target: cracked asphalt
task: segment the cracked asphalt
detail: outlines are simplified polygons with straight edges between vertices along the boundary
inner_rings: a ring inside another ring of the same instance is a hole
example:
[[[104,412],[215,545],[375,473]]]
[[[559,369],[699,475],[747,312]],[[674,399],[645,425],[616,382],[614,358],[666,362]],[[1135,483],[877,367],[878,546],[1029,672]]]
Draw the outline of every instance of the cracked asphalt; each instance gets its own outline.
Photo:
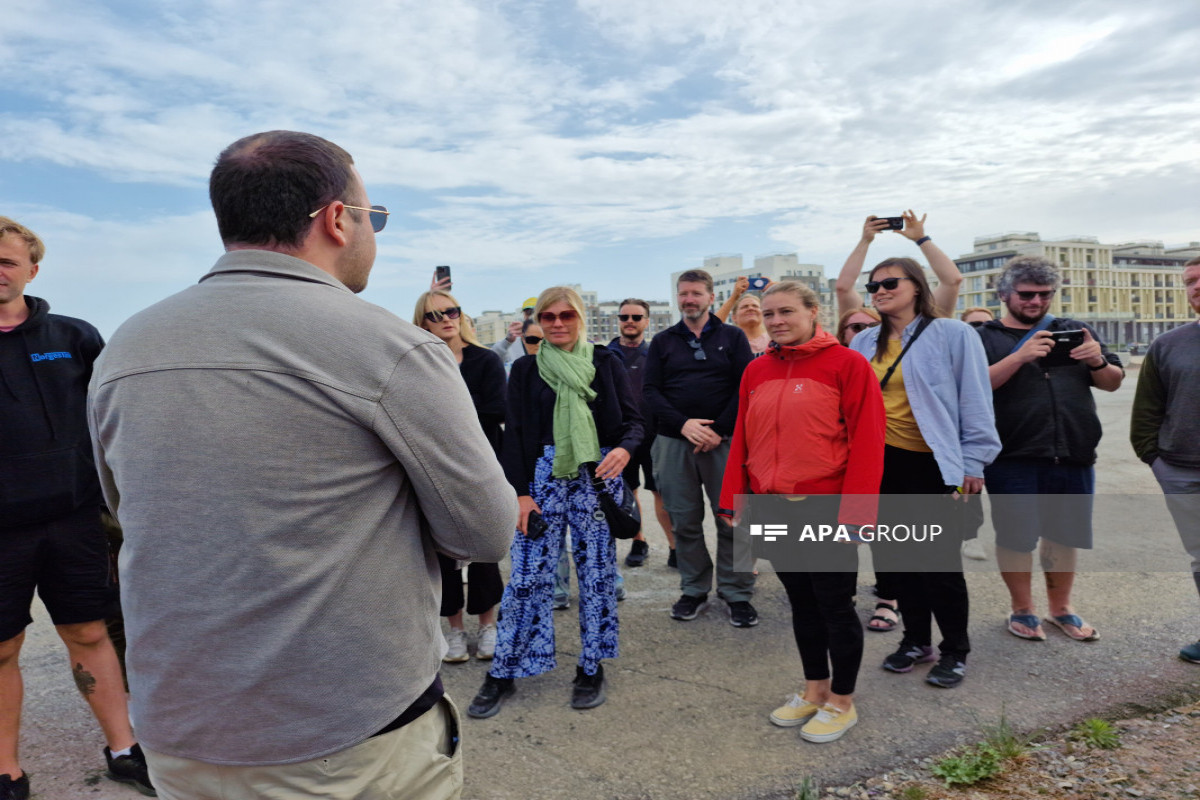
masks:
[[[908,675],[892,675],[877,665],[899,642],[899,633],[868,633],[857,697],[860,724],[838,742],[818,746],[801,741],[796,730],[770,726],[766,715],[800,685],[801,675],[784,592],[772,574],[761,574],[756,602],[762,623],[751,630],[733,629],[720,602],[692,623],[675,622],[667,614],[678,593],[678,573],[665,567],[666,544],[653,522],[647,527],[651,551],[646,567],[625,570],[628,597],[621,605],[621,658],[607,662],[608,703],[581,713],[568,708],[578,642],[576,607],[557,613],[559,668],[540,677],[518,681],[518,690],[492,720],[462,719],[467,798],[478,800],[592,798],[672,800],[790,798],[803,775],[814,775],[825,785],[845,783],[965,741],[972,741],[1003,712],[1019,728],[1055,727],[1098,714],[1156,708],[1200,696],[1200,667],[1176,659],[1178,647],[1200,636],[1196,592],[1176,539],[1179,571],[1091,572],[1084,554],[1075,594],[1077,610],[1100,629],[1104,638],[1092,644],[1073,642],[1051,629],[1044,644],[1018,640],[1003,629],[1008,597],[995,571],[970,572],[973,648],[966,682],[958,689],[940,690],[923,683],[924,667]],[[38,798],[133,798],[132,789],[103,780],[102,738],[71,682],[61,645],[39,604],[22,658],[26,687],[21,753]],[[1136,370],[1116,394],[1095,393],[1106,433],[1097,467],[1098,494],[1158,493],[1148,468],[1135,460],[1126,438]],[[1129,569],[1139,568],[1148,537],[1147,524],[1132,508],[1116,527],[1129,535],[1106,544]],[[483,679],[487,662],[472,661],[442,669],[447,689],[463,710]],[[868,618],[874,600],[865,589],[874,579],[865,568],[860,576],[859,614]],[[1174,530],[1156,531],[1158,547],[1168,549]],[[986,526],[981,537],[990,552],[993,538]],[[622,559],[629,545],[617,545]]]

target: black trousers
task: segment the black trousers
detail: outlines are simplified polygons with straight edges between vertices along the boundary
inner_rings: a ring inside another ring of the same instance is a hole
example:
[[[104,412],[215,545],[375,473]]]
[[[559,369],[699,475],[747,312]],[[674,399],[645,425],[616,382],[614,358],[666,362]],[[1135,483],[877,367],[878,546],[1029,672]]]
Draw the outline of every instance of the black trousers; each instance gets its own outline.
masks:
[[[840,695],[853,695],[863,653],[863,629],[854,606],[858,563],[857,545],[848,543],[828,543],[826,557],[836,559],[839,571],[805,572],[776,572],[785,589],[791,605],[793,631],[806,680],[831,680],[831,692]]]
[[[477,615],[487,611],[499,603],[503,595],[504,585],[498,564],[491,563],[471,562],[467,568],[467,590],[465,600],[467,614]],[[439,616],[448,617],[464,609],[463,571],[455,568],[455,561],[437,552],[442,581],[442,597]]]
[[[971,649],[968,634],[969,600],[966,583],[961,567],[962,526],[966,517],[953,499],[947,498],[943,514],[933,509],[928,518],[940,521],[944,532],[930,548],[930,561],[939,564],[939,571],[917,572],[892,571],[890,567],[897,563],[897,548],[906,548],[911,545],[899,543],[872,543],[872,554],[878,571],[891,572],[891,577],[886,583],[898,601],[904,628],[904,639],[911,644],[929,646],[932,642],[932,621],[936,621],[943,637],[939,645],[940,652],[964,660]],[[888,505],[886,495],[919,494],[935,495],[951,493],[955,488],[945,485],[933,454],[911,451],[885,445],[884,471],[881,483],[881,517]]]

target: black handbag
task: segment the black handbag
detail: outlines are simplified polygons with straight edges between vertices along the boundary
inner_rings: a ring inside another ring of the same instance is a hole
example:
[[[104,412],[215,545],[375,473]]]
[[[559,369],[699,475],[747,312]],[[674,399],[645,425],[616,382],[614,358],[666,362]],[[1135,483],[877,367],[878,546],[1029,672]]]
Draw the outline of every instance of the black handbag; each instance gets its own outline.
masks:
[[[634,539],[641,530],[641,520],[633,491],[623,477],[621,478],[622,488],[621,498],[619,502],[607,489],[605,481],[595,476],[595,464],[586,464],[584,469],[596,492],[600,507],[595,513],[595,520],[607,522],[611,535],[617,539]]]

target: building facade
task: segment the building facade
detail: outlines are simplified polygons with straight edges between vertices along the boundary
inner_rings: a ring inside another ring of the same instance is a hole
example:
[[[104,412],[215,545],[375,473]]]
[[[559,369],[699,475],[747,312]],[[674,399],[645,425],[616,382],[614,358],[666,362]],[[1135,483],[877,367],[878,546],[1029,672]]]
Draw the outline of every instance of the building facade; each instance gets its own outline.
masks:
[[[753,267],[745,268],[741,254],[723,254],[705,257],[702,268],[713,276],[716,311],[732,294],[738,277],[765,277],[774,282],[793,280],[806,284],[817,293],[820,305],[819,323],[829,331],[836,323],[836,306],[832,279],[827,279],[822,265],[800,263],[796,253],[781,253],[756,256]],[[672,273],[670,280],[670,296],[675,297],[677,281],[683,270]],[[679,313],[674,310],[675,320]]]
[[[1044,242],[1036,232],[1016,232],[976,238],[973,251],[954,260],[965,277],[958,300],[958,310],[974,306],[990,308],[998,317],[1003,311],[995,290],[996,282],[1006,263],[1018,254],[1040,256],[1059,266],[1063,282],[1051,305],[1050,313],[1089,323],[1111,348],[1125,350],[1131,345],[1145,345],[1164,332],[1194,319],[1182,284],[1182,269],[1185,262],[1200,253],[1200,243],[1195,242],[1183,247],[1167,248],[1160,242],[1136,242],[1104,245],[1093,236],[1076,236]]]

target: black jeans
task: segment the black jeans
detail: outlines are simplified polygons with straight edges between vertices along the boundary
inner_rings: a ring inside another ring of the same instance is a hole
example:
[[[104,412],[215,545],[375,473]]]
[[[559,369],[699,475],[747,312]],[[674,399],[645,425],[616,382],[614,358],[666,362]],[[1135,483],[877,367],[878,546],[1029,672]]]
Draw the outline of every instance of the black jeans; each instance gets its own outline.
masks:
[[[964,660],[970,650],[968,631],[969,601],[967,586],[961,568],[962,516],[947,497],[946,515],[942,521],[944,533],[931,548],[932,559],[944,568],[938,571],[918,572],[892,572],[888,585],[898,601],[904,627],[904,640],[914,645],[929,646],[932,642],[932,621],[936,620],[943,638],[939,645],[940,653]],[[934,454],[910,451],[885,445],[884,470],[880,491],[882,495],[919,494],[944,494],[954,490],[943,482]],[[877,570],[887,571],[894,558],[888,550],[906,545],[872,543],[872,552]],[[957,565],[957,570],[944,570],[946,564]],[[886,502],[886,497],[881,500],[881,513]]]
[[[841,571],[805,572],[777,572],[791,603],[793,631],[807,681],[830,679],[832,670],[831,692],[840,695],[853,695],[863,652],[863,629],[853,603],[857,582],[858,553],[856,544],[831,542],[825,555],[835,558]]]

